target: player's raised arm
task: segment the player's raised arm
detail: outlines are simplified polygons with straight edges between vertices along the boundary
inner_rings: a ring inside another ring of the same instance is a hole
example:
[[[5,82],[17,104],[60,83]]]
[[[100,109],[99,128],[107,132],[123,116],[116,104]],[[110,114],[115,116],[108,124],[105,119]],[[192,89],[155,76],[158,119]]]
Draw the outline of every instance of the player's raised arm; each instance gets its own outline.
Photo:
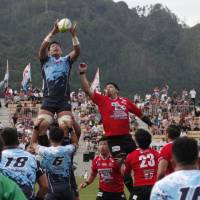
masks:
[[[47,58],[48,54],[48,47],[51,41],[53,36],[59,32],[58,25],[57,26],[58,20],[56,20],[52,29],[45,38],[42,43],[39,50],[39,56],[40,60],[45,60]]]
[[[92,97],[94,91],[92,90],[91,90],[88,80],[86,76],[87,66],[88,65],[84,63],[80,63],[79,68],[80,80],[83,91],[88,95],[90,96],[88,97]]]
[[[72,115],[73,124],[73,128],[76,134],[78,141],[79,141],[81,134],[81,127],[80,126],[74,118]]]
[[[133,102],[128,99],[128,106],[129,112],[133,113],[134,114],[138,117],[145,123],[146,123],[150,128],[153,124],[148,116],[144,115],[143,116],[142,110],[137,107]]]
[[[75,61],[80,54],[80,45],[76,32],[76,24],[77,26],[76,22],[69,30],[69,31],[71,34],[72,37],[73,49],[74,47],[73,51],[70,52],[69,55],[72,61]]]
[[[73,130],[70,131],[71,135],[71,143],[76,146],[77,149],[78,147],[78,139],[76,134],[73,128],[70,128]]]

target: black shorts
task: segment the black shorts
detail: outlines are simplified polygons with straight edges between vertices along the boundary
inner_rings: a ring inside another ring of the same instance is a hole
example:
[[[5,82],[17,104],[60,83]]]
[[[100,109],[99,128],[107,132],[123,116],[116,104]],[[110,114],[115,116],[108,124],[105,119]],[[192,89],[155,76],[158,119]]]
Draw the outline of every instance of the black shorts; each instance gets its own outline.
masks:
[[[45,200],[66,200],[64,199],[69,200],[74,200],[74,197],[72,192],[67,192],[69,193],[65,192],[60,192],[58,193],[47,193],[45,197]]]
[[[78,187],[76,181],[74,173],[74,171],[72,170],[70,179],[71,183],[71,188],[73,192],[75,197],[79,197]]]
[[[59,180],[58,182],[55,177],[57,175],[54,175],[54,177],[55,178],[53,178],[49,176],[48,177],[49,190],[45,198],[45,200],[61,200],[65,199],[69,200],[73,200],[74,196],[74,194],[71,188],[70,179],[67,178],[63,181]]]
[[[42,109],[46,110],[54,114],[57,113],[59,113],[63,111],[71,111],[71,106],[70,102],[65,99],[61,98],[55,98],[45,97],[43,100],[41,108]]]
[[[129,200],[136,200],[134,199],[139,200],[149,200],[150,198],[150,196],[153,185],[148,185],[150,186],[137,186],[133,188],[133,193],[131,195]]]
[[[96,200],[126,200],[126,198],[124,192],[105,192],[100,190],[97,194]]]
[[[113,157],[117,157],[120,154],[125,154],[125,156],[132,152],[132,151],[136,149],[136,145],[134,140],[133,140],[131,135],[129,134],[125,135],[115,136],[109,136],[107,142],[108,140],[108,143],[109,149]]]

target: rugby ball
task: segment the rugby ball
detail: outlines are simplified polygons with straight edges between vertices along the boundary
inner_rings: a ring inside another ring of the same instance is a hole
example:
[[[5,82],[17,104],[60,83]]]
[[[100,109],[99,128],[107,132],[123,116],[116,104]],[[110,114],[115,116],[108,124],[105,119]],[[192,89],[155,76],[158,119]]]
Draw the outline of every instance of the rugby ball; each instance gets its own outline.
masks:
[[[64,33],[65,32],[69,30],[72,26],[72,25],[71,21],[67,18],[64,18],[62,19],[57,23],[59,31],[60,32]]]

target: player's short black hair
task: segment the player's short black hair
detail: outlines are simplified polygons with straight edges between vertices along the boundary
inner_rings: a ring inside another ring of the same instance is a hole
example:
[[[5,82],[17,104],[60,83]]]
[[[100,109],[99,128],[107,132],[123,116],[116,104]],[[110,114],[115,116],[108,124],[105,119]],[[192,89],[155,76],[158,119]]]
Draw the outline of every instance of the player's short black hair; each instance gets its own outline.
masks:
[[[49,137],[52,142],[58,142],[56,143],[62,142],[62,141],[64,137],[64,132],[61,128],[55,127],[54,127],[50,129],[49,133]]]
[[[173,140],[174,140],[179,137],[180,137],[181,132],[179,127],[175,125],[170,125],[167,129],[166,131],[168,136],[168,138],[172,139]]]
[[[113,82],[107,82],[105,86],[106,87],[108,85],[113,85],[115,88],[116,89],[119,91],[119,88],[117,84]]]
[[[5,145],[6,146],[12,146],[19,145],[18,134],[17,129],[8,127],[6,129],[5,127],[1,133],[2,138]]]
[[[107,136],[103,135],[102,135],[100,139],[99,138],[98,143],[102,141],[107,141]]]
[[[56,44],[60,46],[61,48],[61,44],[57,41],[53,40],[55,41],[51,41],[48,46],[48,51],[49,51],[52,44]]]
[[[198,144],[196,140],[195,139],[184,136],[185,137],[180,137],[176,139],[173,143],[172,148],[172,152],[174,156],[176,161],[184,165],[188,165],[195,164],[197,162],[198,158],[199,151],[198,150]]]
[[[137,143],[140,148],[145,149],[149,148],[150,144],[151,144],[152,138],[151,134],[147,131],[143,129],[138,129],[135,134],[135,139]]]

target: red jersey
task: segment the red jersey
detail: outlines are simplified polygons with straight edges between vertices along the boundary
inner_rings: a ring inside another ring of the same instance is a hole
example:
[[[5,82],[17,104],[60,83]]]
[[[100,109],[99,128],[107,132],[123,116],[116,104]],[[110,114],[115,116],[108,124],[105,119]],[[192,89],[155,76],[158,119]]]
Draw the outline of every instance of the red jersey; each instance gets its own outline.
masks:
[[[126,168],[125,169],[125,174],[130,174],[132,169],[134,173],[134,186],[154,185],[157,179],[157,171],[158,165],[159,153],[155,150],[151,148],[145,149],[145,150],[138,148],[130,153],[127,157],[125,163]]]
[[[170,142],[166,144],[160,151],[160,160],[164,159],[168,161],[168,165],[166,175],[171,173],[175,171],[174,170],[171,163],[172,157],[172,146],[173,142]]]
[[[97,174],[98,172],[99,178],[99,189],[106,192],[123,192],[124,190],[124,184],[123,177],[120,172],[120,167],[117,161],[116,161],[110,156],[104,159],[101,155],[99,156],[97,156],[92,162],[92,171]]]
[[[125,135],[129,134],[129,112],[133,113],[139,117],[143,114],[142,113],[140,109],[136,107],[136,105],[131,102],[128,98],[117,97],[116,99],[112,99],[109,97],[96,92],[95,91],[92,97],[93,102],[98,105],[99,110],[102,117],[103,126],[105,131],[106,136],[112,136]]]

